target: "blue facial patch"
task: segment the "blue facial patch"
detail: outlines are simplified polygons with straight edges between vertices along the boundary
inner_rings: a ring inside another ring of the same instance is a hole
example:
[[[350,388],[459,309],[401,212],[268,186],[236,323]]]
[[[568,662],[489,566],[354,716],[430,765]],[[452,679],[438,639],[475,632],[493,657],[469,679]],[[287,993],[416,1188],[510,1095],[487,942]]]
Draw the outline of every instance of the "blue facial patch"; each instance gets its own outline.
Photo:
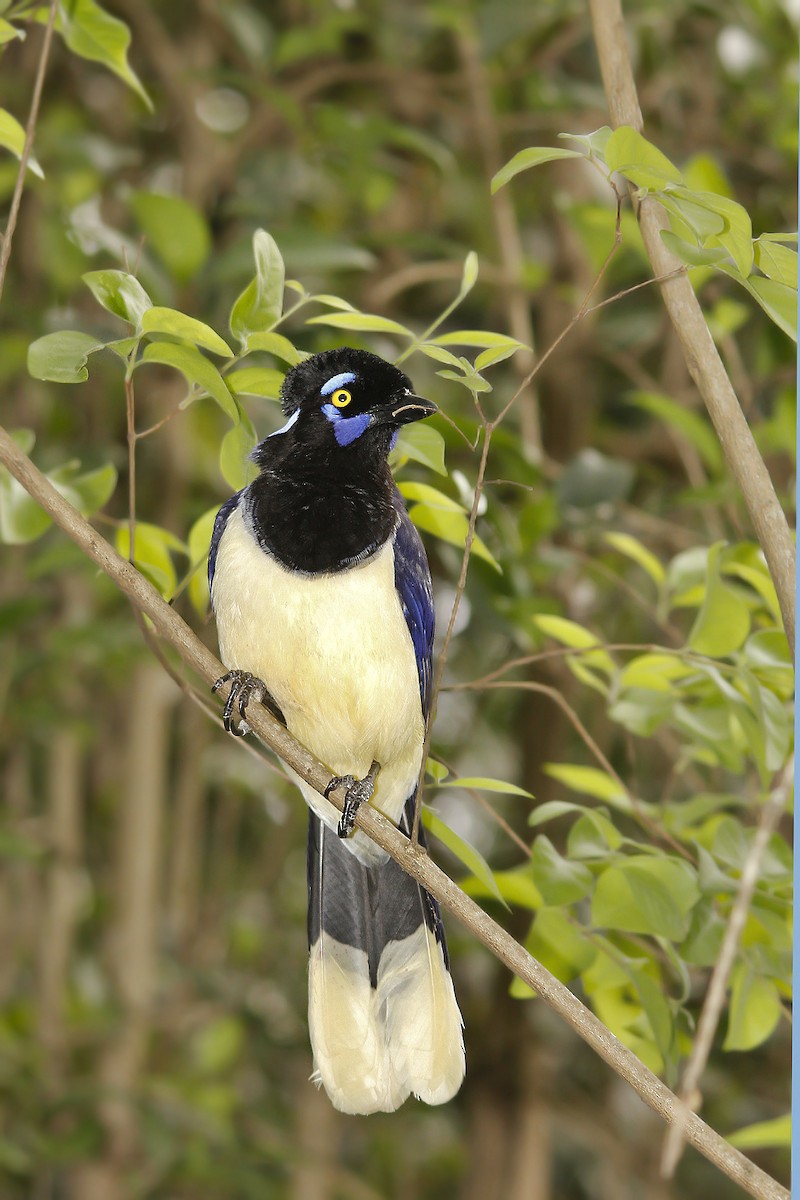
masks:
[[[330,394],[337,389],[355,381],[357,377],[355,373],[351,372],[344,372],[334,376],[326,382],[320,391],[320,395],[325,396]]]
[[[371,418],[369,413],[363,413],[350,417],[344,417],[340,409],[331,404],[324,404],[321,410],[333,426],[334,435],[338,444],[343,447],[349,445],[365,432],[369,425]],[[341,379],[345,376],[337,376],[336,379]]]

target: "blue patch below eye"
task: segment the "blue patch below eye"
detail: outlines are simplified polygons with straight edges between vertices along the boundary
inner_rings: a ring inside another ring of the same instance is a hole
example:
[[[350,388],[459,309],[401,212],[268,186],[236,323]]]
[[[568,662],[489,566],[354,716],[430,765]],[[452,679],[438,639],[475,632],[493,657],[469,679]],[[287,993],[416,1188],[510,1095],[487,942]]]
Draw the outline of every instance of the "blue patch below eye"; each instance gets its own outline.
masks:
[[[336,375],[326,382],[320,391],[320,395],[325,396],[330,394],[338,388],[355,381],[357,377],[355,373],[351,372],[345,372]]]
[[[341,411],[331,404],[326,404],[321,407],[323,413],[333,426],[334,435],[338,444],[343,447],[349,445],[362,435],[369,426],[371,418],[369,413],[362,413],[349,418],[344,417]]]

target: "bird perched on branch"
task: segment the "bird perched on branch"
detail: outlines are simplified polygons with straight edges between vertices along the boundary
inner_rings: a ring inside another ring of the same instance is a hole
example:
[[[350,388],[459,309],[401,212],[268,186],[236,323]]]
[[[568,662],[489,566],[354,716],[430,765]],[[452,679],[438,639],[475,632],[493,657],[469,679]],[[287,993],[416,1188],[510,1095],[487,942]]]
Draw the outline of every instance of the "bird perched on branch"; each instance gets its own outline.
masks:
[[[222,715],[229,733],[247,733],[246,707],[254,699],[266,703],[299,741],[332,770],[328,790],[346,786],[344,813],[294,775],[310,809],[308,843],[309,1024],[316,1073],[336,1108],[352,1114],[395,1110],[411,1093],[433,1105],[450,1099],[461,1085],[465,1068],[461,1018],[453,987],[439,905],[354,824],[358,805],[369,801],[410,836],[429,713],[434,619],[430,575],[425,552],[389,470],[388,455],[402,426],[435,413],[435,405],[415,395],[409,379],[397,368],[368,352],[344,348],[313,355],[288,372],[280,395],[287,422],[252,451],[261,474],[222,506],[216,521],[209,558],[209,579],[222,659],[232,686]]]

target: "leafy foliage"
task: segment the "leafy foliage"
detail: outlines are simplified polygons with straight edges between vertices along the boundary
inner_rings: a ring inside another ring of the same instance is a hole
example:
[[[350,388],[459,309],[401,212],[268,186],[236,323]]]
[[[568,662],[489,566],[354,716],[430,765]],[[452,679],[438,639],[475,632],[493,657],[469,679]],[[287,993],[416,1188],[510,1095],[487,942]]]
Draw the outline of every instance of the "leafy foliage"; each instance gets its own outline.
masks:
[[[674,1084],[693,1044],[695,1025],[763,805],[791,751],[792,671],[774,589],[713,433],[665,333],[634,217],[624,205],[620,240],[591,296],[593,309],[543,364],[615,245],[616,195],[625,180],[663,205],[666,243],[686,266],[782,497],[794,472],[793,354],[785,334],[796,331],[794,32],[780,7],[737,3],[735,18],[684,1],[634,19],[647,137],[603,121],[593,53],[574,6],[137,6],[156,22],[158,45],[93,2],[60,5],[56,53],[34,145],[45,179],[32,178],[6,287],[0,370],[20,445],[130,554],[129,484],[135,484],[134,562],[199,629],[208,618],[205,558],[217,504],[248,479],[248,452],[283,419],[275,406],[285,372],[309,353],[337,344],[362,345],[402,364],[444,415],[403,433],[391,461],[414,519],[424,532],[443,634],[475,509],[467,588],[455,624],[432,746],[425,816],[435,846],[467,889],[514,929],[535,956],[579,993],[642,1060]],[[432,1113],[408,1109],[364,1130],[315,1120],[305,1078],[302,812],[284,783],[210,731],[167,708],[148,742],[134,718],[132,682],[146,660],[124,602],[48,532],[47,520],[5,472],[0,472],[0,537],[8,544],[0,599],[6,705],[2,751],[10,764],[0,853],[20,920],[7,936],[7,981],[0,1001],[0,1174],[10,1198],[53,1186],[79,1194],[86,1163],[121,1172],[112,1152],[103,1080],[113,1076],[112,1048],[142,1019],[151,1040],[130,1083],[128,1131],[145,1167],[130,1195],[282,1195],[312,1156],[297,1130],[306,1120],[338,1140],[319,1152],[342,1165],[342,1193],[367,1188],[424,1199],[457,1194],[458,1179],[478,1178],[470,1113],[500,1106],[510,1115],[533,1099],[550,1105],[556,1130],[553,1172],[561,1196],[598,1195],[582,1124],[613,1138],[632,1189],[647,1192],[655,1135],[620,1143],[605,1070],[556,1032],[526,988],[452,931],[455,978],[466,1010],[470,1103]],[[727,1008],[703,1089],[710,1120],[748,1148],[763,1147],[769,1169],[785,1175],[791,868],[784,826],[769,841],[727,992]],[[105,948],[125,927],[124,775],[153,762],[168,785],[140,912],[154,912],[143,978],[152,980],[144,1010],[126,1008],[130,978]],[[21,54],[30,8],[12,2],[0,19],[10,114],[0,116],[0,195],[11,195],[32,79]],[[49,885],[79,860],[54,1008],[33,946],[39,939],[22,914],[48,910]],[[65,738],[79,749],[79,840],[54,855],[51,806]],[[734,18],[763,53],[740,75],[727,66],[720,45]],[[734,1195],[687,1158],[676,1187],[687,1196]],[[510,161],[489,167],[478,130],[489,128]],[[127,411],[132,412],[135,480],[127,478]],[[548,1045],[557,1069],[540,1071],[536,1045]],[[716,113],[712,127],[685,112]],[[479,46],[483,85],[468,48]]]

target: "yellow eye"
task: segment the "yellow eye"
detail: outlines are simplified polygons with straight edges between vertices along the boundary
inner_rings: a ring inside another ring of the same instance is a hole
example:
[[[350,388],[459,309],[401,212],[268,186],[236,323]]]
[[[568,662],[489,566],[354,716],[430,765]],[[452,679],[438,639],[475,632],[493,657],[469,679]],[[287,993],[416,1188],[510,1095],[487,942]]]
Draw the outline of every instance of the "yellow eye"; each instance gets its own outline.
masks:
[[[331,398],[333,405],[339,408],[344,408],[351,402],[352,398],[351,394],[348,390],[339,388],[335,391]]]

